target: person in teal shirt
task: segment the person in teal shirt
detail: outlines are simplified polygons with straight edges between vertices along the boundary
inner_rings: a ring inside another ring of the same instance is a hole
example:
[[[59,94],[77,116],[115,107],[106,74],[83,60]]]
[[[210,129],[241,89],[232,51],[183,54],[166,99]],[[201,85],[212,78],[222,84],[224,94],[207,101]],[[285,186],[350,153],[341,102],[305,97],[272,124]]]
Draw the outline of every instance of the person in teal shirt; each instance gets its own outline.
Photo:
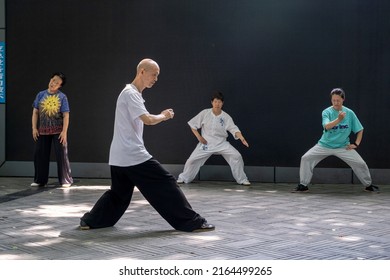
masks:
[[[300,166],[300,183],[292,192],[308,192],[308,185],[312,179],[314,167],[322,160],[329,156],[335,156],[339,158],[349,165],[360,181],[365,186],[365,191],[372,192],[379,192],[379,187],[372,185],[372,181],[368,166],[356,150],[361,143],[363,135],[363,127],[355,113],[350,109],[343,105],[345,98],[345,92],[340,88],[334,88],[330,94],[332,106],[323,110],[322,115],[323,134],[319,142],[302,156]],[[353,143],[350,139],[351,132],[357,136]]]

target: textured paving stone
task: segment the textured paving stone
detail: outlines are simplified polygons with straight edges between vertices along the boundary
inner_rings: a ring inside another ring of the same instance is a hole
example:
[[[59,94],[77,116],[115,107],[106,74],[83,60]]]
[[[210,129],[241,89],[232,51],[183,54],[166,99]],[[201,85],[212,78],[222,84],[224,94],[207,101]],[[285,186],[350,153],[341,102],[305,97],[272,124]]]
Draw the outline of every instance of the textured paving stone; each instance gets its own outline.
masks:
[[[296,186],[291,184],[254,183],[251,187],[240,186],[230,182],[197,182],[180,186],[194,209],[217,227],[216,231],[200,233],[186,233],[173,230],[144,199],[137,190],[134,195],[132,202],[123,217],[114,227],[102,229],[83,231],[78,229],[79,219],[85,212],[90,210],[99,197],[109,188],[110,179],[79,179],[75,185],[67,189],[56,187],[55,181],[45,188],[29,188],[32,178],[8,178],[0,177],[0,260],[88,260],[111,260],[115,259],[150,260],[241,260],[247,259],[272,260],[296,260],[309,259],[331,260],[390,259],[390,186],[381,186],[381,194],[365,193],[361,185],[312,185],[309,193],[295,194],[289,192]]]

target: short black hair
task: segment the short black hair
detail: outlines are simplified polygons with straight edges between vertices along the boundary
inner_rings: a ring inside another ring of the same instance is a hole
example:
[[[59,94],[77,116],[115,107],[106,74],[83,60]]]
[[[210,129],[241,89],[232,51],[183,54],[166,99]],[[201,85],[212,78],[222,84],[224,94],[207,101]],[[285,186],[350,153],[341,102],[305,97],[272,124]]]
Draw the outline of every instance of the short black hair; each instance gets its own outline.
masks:
[[[215,100],[213,99],[218,99],[222,101],[223,103],[224,101],[224,97],[222,93],[223,92],[218,91],[214,91],[213,95],[212,96],[211,101]]]
[[[343,99],[345,99],[345,93],[343,89],[339,88],[335,88],[331,91],[330,96],[331,98],[334,95],[338,95]]]
[[[66,83],[66,77],[64,73],[60,72],[54,72],[51,77],[52,78],[55,76],[57,76],[61,78],[62,82],[61,87],[63,87]]]

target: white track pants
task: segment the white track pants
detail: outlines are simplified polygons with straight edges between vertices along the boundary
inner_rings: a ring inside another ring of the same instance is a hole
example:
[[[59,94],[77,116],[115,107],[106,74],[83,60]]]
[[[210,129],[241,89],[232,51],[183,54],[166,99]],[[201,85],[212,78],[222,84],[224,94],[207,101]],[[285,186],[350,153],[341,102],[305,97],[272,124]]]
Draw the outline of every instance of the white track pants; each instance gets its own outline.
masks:
[[[323,147],[317,144],[303,155],[301,159],[300,170],[300,183],[306,186],[310,183],[313,175],[313,170],[316,165],[322,160],[329,156],[335,156],[339,158],[349,165],[362,184],[366,187],[371,185],[372,181],[369,170],[367,165],[360,155],[356,151],[355,149],[349,150],[345,148],[341,148],[333,149]]]
[[[199,143],[198,144],[190,156],[187,160],[185,164],[183,172],[179,176],[178,180],[182,180],[186,183],[193,181],[199,171],[200,167],[204,165],[208,158],[214,154],[222,155],[229,165],[231,169],[234,178],[238,184],[242,184],[248,178],[244,172],[244,163],[241,154],[228,142],[226,142],[211,150],[213,151],[205,150],[201,149],[202,145],[203,144]]]

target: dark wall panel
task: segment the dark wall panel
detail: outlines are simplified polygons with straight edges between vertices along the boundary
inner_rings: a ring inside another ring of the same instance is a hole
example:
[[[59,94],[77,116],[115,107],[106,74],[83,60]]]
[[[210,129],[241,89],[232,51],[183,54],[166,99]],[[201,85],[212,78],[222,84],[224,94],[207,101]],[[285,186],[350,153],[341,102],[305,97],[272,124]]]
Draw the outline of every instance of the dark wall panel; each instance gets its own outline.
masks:
[[[150,152],[163,163],[183,164],[197,143],[186,122],[201,110],[210,106],[210,93],[215,89],[221,90],[226,96],[224,109],[232,116],[250,144],[249,150],[237,142],[232,143],[242,152],[246,165],[263,166],[298,166],[302,154],[317,142],[321,135],[321,110],[330,105],[329,92],[333,87],[344,87],[347,97],[345,104],[356,112],[365,128],[364,140],[359,150],[371,168],[388,168],[390,127],[387,123],[390,100],[390,40],[389,1],[318,1],[200,0],[140,1],[118,0],[59,0],[54,2],[46,0],[7,0],[7,72],[8,76],[7,131],[7,160],[31,160],[33,147],[31,135],[31,105],[37,92],[46,88],[52,72],[60,70],[68,75],[68,84],[62,89],[68,96],[71,107],[71,122],[68,139],[70,160],[74,162],[106,162],[112,135],[115,101],[122,88],[134,78],[136,65],[143,57],[151,57],[161,65],[159,81],[154,87],[144,92],[147,108],[154,114],[166,108],[174,108],[175,119],[157,126],[145,128],[145,142]],[[320,164],[324,166],[345,166],[341,161],[331,158]],[[211,158],[209,164],[225,163],[220,157]]]

